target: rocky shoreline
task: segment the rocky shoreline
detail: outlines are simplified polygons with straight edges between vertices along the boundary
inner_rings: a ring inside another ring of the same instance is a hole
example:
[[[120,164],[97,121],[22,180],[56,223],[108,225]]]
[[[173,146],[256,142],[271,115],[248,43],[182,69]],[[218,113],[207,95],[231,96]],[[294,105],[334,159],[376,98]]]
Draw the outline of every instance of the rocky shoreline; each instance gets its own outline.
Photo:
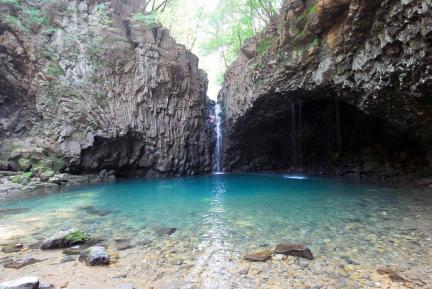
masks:
[[[45,193],[56,192],[81,186],[98,184],[116,182],[115,172],[103,170],[96,174],[92,174],[74,175],[66,173],[62,173],[54,174],[50,177],[38,176],[33,176],[24,172],[0,171],[0,200],[23,198],[37,195]]]
[[[72,229],[50,237],[38,245],[19,245],[14,252],[8,252],[7,257],[0,258],[0,263],[4,271],[0,275],[5,281],[0,284],[0,289],[85,288],[129,289],[166,288],[198,288],[206,282],[207,270],[213,272],[211,268],[200,268],[201,273],[195,271],[201,255],[205,254],[205,249],[195,251],[195,246],[191,240],[183,239],[185,235],[178,236],[156,232],[157,239],[133,243],[129,240],[120,240],[129,243],[128,248],[116,246],[106,240],[94,240],[78,230]],[[222,270],[228,275],[215,282],[215,288],[222,288],[217,286],[230,284],[236,288],[335,288],[343,285],[343,288],[426,288],[431,280],[422,279],[412,271],[396,269],[388,267],[372,267],[361,264],[348,257],[336,260],[320,254],[313,256],[311,250],[303,244],[279,244],[272,251],[267,244],[257,247],[265,250],[251,253],[244,256],[231,256],[229,260],[224,260],[230,265]],[[77,240],[82,234],[86,239]],[[20,259],[14,259],[19,256],[28,256]],[[193,276],[191,280],[185,277],[189,275]],[[173,228],[162,228],[166,231]]]

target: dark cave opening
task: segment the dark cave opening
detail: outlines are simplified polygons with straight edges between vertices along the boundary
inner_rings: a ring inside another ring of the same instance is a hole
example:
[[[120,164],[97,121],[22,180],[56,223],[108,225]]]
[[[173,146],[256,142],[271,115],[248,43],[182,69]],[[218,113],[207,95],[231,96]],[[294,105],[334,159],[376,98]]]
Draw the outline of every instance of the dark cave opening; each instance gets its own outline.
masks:
[[[132,134],[128,134],[116,138],[112,138],[95,137],[93,145],[81,151],[81,158],[70,167],[71,173],[80,174],[86,172],[98,172],[102,170],[111,170],[115,172],[116,177],[130,177],[144,175],[147,171],[144,164],[145,149],[146,145],[144,141],[139,137]]]
[[[362,112],[347,102],[337,101],[334,96],[318,97],[299,97],[294,99],[278,95],[255,104],[253,108],[242,118],[230,134],[233,141],[226,152],[225,167],[229,170],[279,170],[308,171],[319,170],[327,173],[348,174],[393,176],[402,173],[409,173],[417,168],[427,166],[426,154],[421,145],[406,132],[400,130],[381,119]]]

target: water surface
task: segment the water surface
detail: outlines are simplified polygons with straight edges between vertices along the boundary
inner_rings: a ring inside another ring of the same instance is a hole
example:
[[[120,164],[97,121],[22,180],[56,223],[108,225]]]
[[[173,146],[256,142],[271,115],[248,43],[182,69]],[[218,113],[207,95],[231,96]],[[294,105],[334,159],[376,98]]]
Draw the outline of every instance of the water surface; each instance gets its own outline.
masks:
[[[272,247],[282,241],[304,243],[310,247],[317,258],[327,258],[335,260],[347,260],[372,266],[395,266],[402,269],[408,269],[412,266],[428,266],[432,242],[432,195],[429,191],[362,184],[345,180],[318,178],[301,178],[283,175],[243,174],[233,174],[159,180],[132,181],[84,188],[1,204],[0,208],[29,208],[29,211],[0,216],[0,244],[13,240],[19,240],[28,244],[42,239],[59,230],[74,227],[81,228],[92,235],[112,242],[116,239],[131,239],[132,244],[147,239],[154,241],[155,246],[161,246],[161,238],[154,233],[156,229],[162,227],[175,227],[179,230],[168,238],[189,244],[182,258],[187,259],[189,255],[196,271],[204,268],[208,276],[216,276],[219,283],[230,278],[227,274],[230,264],[247,253]]]

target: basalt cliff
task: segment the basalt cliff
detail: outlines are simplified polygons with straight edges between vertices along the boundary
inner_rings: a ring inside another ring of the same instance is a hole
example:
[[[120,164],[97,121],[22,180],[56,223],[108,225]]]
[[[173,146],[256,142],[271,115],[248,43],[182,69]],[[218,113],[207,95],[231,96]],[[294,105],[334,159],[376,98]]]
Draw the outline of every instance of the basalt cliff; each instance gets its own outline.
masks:
[[[207,121],[212,113],[212,102],[206,97],[207,85],[207,75],[198,68],[198,58],[181,45],[177,44],[165,29],[140,12],[145,1],[82,1],[70,0],[48,1],[11,1],[0,1],[0,170],[28,172],[20,177],[37,176],[48,178],[59,172],[67,172],[75,174],[113,170],[117,176],[167,176],[200,174],[210,171],[212,166],[213,127]]]
[[[223,106],[224,129],[223,164],[225,170],[309,170],[361,177],[371,175],[386,178],[415,175],[430,176],[432,155],[432,2],[428,0],[286,0],[280,13],[265,30],[254,38],[246,41],[237,60],[231,65],[225,75],[225,81],[218,100]]]

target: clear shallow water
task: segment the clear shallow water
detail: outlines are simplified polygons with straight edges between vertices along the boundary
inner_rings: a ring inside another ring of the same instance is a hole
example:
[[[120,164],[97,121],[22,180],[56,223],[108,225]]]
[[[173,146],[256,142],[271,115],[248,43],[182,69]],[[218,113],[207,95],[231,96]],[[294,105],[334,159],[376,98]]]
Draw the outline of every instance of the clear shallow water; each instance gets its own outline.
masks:
[[[282,241],[296,242],[307,244],[318,258],[344,259],[348,257],[356,262],[373,266],[396,266],[401,269],[428,263],[432,252],[432,192],[368,185],[340,180],[313,178],[302,179],[281,175],[214,175],[199,177],[158,180],[134,181],[91,187],[29,199],[1,203],[0,208],[31,208],[27,212],[0,216],[0,244],[16,239],[29,244],[44,238],[62,229],[78,227],[97,237],[101,237],[109,242],[125,238],[131,239],[133,243],[144,239],[157,240],[162,239],[155,234],[155,227],[175,227],[179,230],[170,237],[176,242],[186,242],[196,268],[207,265],[211,274],[223,271],[227,260],[239,258],[245,254],[273,246]],[[107,214],[101,217],[84,209],[89,206]],[[162,242],[153,242],[160,247]]]

